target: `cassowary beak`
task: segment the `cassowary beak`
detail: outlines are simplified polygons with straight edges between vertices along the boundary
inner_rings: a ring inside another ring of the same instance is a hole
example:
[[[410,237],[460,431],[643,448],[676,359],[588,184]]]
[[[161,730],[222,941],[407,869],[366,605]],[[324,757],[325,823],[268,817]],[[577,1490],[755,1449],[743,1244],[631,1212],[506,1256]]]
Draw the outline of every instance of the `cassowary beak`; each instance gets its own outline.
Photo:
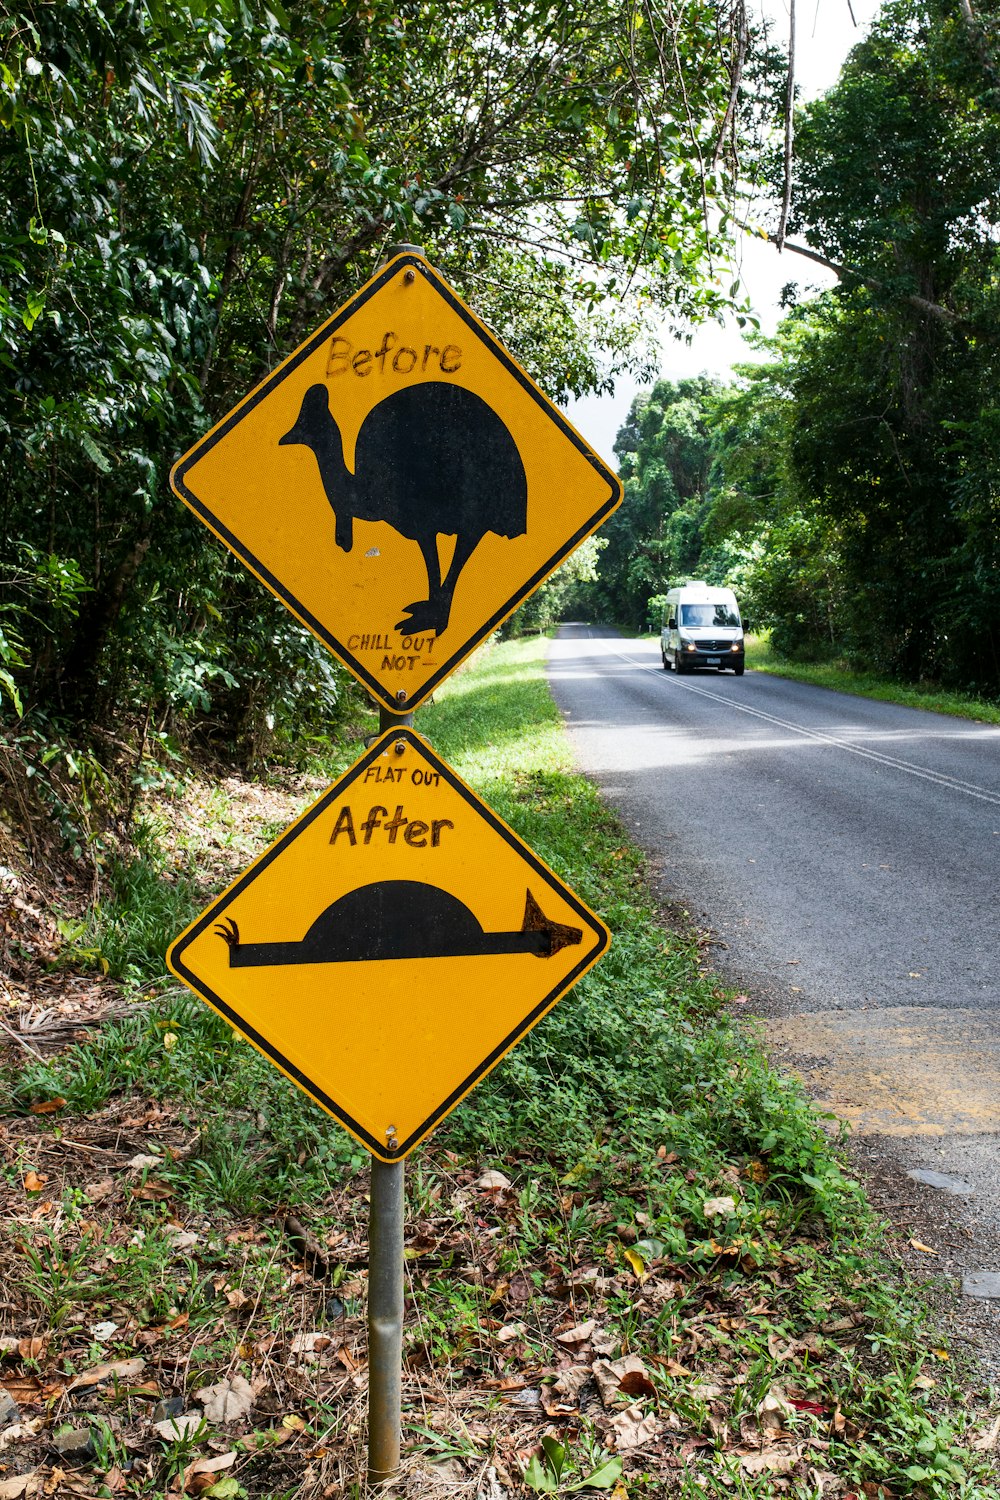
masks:
[[[279,445],[291,445],[304,443],[308,440],[299,433],[299,425],[297,421],[296,424],[278,440]]]

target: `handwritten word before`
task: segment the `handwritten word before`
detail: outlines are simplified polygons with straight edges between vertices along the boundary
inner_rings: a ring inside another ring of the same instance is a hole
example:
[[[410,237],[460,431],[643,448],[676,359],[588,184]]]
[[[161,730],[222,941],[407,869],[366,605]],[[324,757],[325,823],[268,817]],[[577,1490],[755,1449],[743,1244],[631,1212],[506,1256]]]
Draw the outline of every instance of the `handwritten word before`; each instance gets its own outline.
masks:
[[[385,375],[388,369],[397,375],[410,375],[418,369],[422,374],[435,367],[446,375],[456,373],[461,366],[463,352],[460,346],[449,344],[439,348],[428,343],[420,350],[401,343],[396,332],[386,331],[379,346],[375,351],[365,348],[355,349],[351,340],[337,334],[331,338],[328,354],[326,372],[328,378],[344,375],[349,371],[360,377],[368,377],[377,366],[379,375]]]

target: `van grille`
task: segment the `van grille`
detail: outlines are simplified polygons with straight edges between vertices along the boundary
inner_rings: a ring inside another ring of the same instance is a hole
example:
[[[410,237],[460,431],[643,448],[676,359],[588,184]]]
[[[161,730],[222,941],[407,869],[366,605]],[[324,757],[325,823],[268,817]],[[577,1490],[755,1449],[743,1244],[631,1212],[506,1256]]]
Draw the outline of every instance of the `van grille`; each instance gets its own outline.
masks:
[[[696,642],[698,651],[716,653],[729,651],[733,643],[731,639],[719,641],[701,639]]]

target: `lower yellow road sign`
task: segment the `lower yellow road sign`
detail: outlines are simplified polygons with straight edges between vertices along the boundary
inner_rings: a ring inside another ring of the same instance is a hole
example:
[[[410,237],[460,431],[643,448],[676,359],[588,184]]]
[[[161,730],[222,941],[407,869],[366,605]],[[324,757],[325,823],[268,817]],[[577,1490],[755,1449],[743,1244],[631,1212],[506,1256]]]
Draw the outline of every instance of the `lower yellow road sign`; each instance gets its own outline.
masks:
[[[607,927],[418,735],[405,727],[383,736],[173,943],[168,967],[382,1160],[405,1157],[601,955],[611,939]]]

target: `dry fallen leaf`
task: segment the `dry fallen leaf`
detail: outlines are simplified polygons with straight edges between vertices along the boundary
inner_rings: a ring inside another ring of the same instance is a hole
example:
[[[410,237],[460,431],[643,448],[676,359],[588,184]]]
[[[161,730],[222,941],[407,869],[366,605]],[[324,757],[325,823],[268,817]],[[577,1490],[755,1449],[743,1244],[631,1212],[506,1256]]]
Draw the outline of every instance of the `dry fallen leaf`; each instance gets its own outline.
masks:
[[[36,1360],[43,1356],[49,1341],[49,1335],[35,1336],[18,1340],[17,1349],[22,1358]]]
[[[166,1418],[153,1424],[152,1429],[158,1436],[169,1442],[176,1442],[181,1439],[191,1440],[204,1424],[204,1419],[199,1411],[190,1411]],[[203,1436],[208,1437],[207,1430]]]
[[[729,1216],[735,1213],[736,1207],[735,1199],[730,1196],[721,1196],[707,1200],[703,1204],[703,1212],[706,1218]]]
[[[776,1474],[787,1474],[793,1470],[798,1460],[796,1455],[773,1451],[744,1454],[740,1458],[740,1467],[747,1474],[758,1475],[766,1472]]]
[[[35,1436],[45,1423],[45,1418],[37,1417],[32,1419],[19,1422],[5,1428],[0,1433],[0,1451],[7,1447],[22,1441],[26,1441]]]
[[[477,1188],[484,1191],[498,1192],[510,1188],[511,1182],[505,1175],[497,1170],[487,1170],[476,1183]]]
[[[915,1238],[911,1238],[909,1242],[913,1248],[921,1252],[935,1256],[939,1256],[939,1252]]]
[[[35,1493],[39,1489],[38,1470],[10,1479],[0,1480],[0,1500],[19,1500],[20,1497]]]
[[[48,1114],[62,1109],[66,1104],[66,1099],[62,1097],[36,1103],[29,1107],[29,1112],[35,1115]]]
[[[331,1337],[327,1334],[313,1331],[299,1334],[294,1337],[290,1346],[290,1353],[295,1354],[315,1354],[323,1351],[333,1342]]]
[[[113,1178],[107,1177],[97,1182],[86,1184],[83,1189],[84,1193],[91,1203],[96,1203],[111,1195],[115,1189],[115,1183]]]
[[[1000,1416],[998,1416],[989,1429],[973,1440],[971,1445],[974,1450],[984,1452],[990,1452],[997,1448],[1000,1443]]]
[[[87,1388],[114,1379],[121,1381],[130,1381],[136,1379],[144,1368],[145,1362],[141,1357],[113,1362],[98,1364],[79,1374],[69,1384],[68,1389],[72,1391],[81,1388]]]
[[[254,1404],[254,1394],[249,1382],[242,1376],[237,1374],[225,1378],[214,1385],[202,1388],[195,1393],[196,1399],[202,1403],[207,1422],[220,1425],[244,1419]]]
[[[33,1169],[29,1169],[23,1179],[23,1183],[24,1187],[27,1192],[41,1192],[48,1180],[47,1176],[38,1174]]]
[[[212,1458],[198,1458],[184,1469],[181,1489],[186,1493],[199,1494],[212,1487],[214,1480],[213,1476],[231,1467],[236,1459],[236,1451],[230,1451]]]
[[[648,1381],[648,1373],[641,1359],[636,1355],[630,1354],[612,1363],[604,1359],[593,1362],[592,1372],[603,1404],[607,1409],[611,1406],[622,1388],[626,1376],[641,1377]]]
[[[556,1334],[556,1340],[561,1344],[568,1346],[578,1345],[590,1340],[596,1328],[596,1320],[591,1319],[562,1332]]]
[[[656,1437],[659,1427],[659,1422],[653,1413],[643,1414],[639,1405],[634,1405],[614,1418],[611,1425],[615,1433],[616,1447],[619,1452],[637,1449]]]

